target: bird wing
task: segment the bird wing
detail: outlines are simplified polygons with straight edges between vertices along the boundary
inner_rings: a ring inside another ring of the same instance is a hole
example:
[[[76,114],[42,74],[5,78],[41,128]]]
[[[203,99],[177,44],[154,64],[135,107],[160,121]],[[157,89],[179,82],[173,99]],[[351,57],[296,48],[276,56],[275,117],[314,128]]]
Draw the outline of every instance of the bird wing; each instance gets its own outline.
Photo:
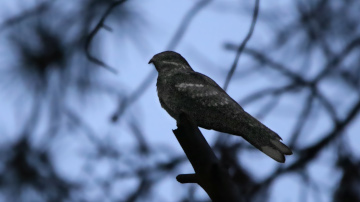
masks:
[[[217,115],[227,115],[222,113],[225,108],[231,109],[239,112],[243,111],[242,107],[235,102],[217,83],[207,76],[197,72],[186,72],[186,73],[177,74],[172,85],[176,96],[181,102],[179,103],[184,103],[181,107],[183,112],[196,113],[200,115],[199,113],[211,112]]]
[[[217,83],[207,76],[197,72],[189,72],[176,75],[173,85],[175,98],[182,103],[181,110],[192,117],[196,121],[198,126],[205,128],[240,136],[241,136],[257,148],[278,162],[284,162],[285,160],[284,154],[287,155],[293,154],[290,149],[280,141],[282,138],[255,118],[243,110],[243,108],[224,91]]]
[[[198,126],[208,129],[211,129],[223,132],[234,133],[231,129],[233,129],[237,123],[233,121],[237,119],[238,115],[244,112],[241,106],[235,101],[214,81],[210,78],[200,73],[194,72],[186,72],[175,75],[171,85],[173,87],[174,103],[181,103],[180,106],[177,104],[173,104],[179,106],[180,110],[189,115],[197,122]],[[226,125],[232,123],[235,125]]]

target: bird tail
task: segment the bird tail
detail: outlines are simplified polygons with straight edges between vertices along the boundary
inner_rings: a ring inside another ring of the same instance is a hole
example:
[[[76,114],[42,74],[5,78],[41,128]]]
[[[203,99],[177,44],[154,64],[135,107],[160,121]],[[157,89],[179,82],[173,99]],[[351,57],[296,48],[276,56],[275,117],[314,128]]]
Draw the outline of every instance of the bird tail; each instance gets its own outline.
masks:
[[[273,159],[281,163],[285,162],[285,155],[291,155],[292,153],[291,149],[281,142],[281,137],[276,133],[264,125],[256,119],[250,115],[245,112],[247,117],[243,117],[242,120],[246,120],[246,123],[242,123],[241,131],[240,133],[242,137],[258,149]]]

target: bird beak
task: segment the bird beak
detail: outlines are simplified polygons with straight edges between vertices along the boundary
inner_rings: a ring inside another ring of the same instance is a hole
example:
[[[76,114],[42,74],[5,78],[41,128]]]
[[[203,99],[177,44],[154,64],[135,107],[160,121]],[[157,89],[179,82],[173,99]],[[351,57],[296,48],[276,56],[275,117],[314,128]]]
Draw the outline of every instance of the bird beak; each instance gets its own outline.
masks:
[[[148,64],[153,63],[153,59],[151,59],[148,63]]]

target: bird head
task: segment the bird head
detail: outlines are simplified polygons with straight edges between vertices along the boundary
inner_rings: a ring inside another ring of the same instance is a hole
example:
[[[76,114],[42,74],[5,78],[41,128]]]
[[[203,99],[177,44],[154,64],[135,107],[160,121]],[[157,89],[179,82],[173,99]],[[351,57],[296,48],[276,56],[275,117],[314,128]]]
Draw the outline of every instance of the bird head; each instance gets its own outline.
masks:
[[[153,63],[155,67],[159,73],[169,71],[186,71],[190,70],[193,71],[192,69],[186,60],[179,54],[175,52],[171,51],[164,51],[153,56],[149,63]]]

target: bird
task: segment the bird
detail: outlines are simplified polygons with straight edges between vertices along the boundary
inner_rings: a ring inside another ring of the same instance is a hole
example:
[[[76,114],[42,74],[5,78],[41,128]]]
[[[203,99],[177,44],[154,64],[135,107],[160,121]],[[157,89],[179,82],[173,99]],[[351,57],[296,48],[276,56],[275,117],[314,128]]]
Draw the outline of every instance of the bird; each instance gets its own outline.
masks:
[[[154,65],[158,73],[156,87],[161,107],[165,109],[169,115],[178,121],[181,113],[185,113],[199,127],[220,132],[243,137],[247,141],[255,147],[276,161],[281,163],[285,163],[285,155],[292,155],[291,149],[281,142],[282,138],[275,132],[270,129],[248,113],[233,99],[213,80],[207,76],[198,72],[194,71],[185,58],[178,53],[173,51],[164,51],[155,55],[150,59],[149,63]]]

